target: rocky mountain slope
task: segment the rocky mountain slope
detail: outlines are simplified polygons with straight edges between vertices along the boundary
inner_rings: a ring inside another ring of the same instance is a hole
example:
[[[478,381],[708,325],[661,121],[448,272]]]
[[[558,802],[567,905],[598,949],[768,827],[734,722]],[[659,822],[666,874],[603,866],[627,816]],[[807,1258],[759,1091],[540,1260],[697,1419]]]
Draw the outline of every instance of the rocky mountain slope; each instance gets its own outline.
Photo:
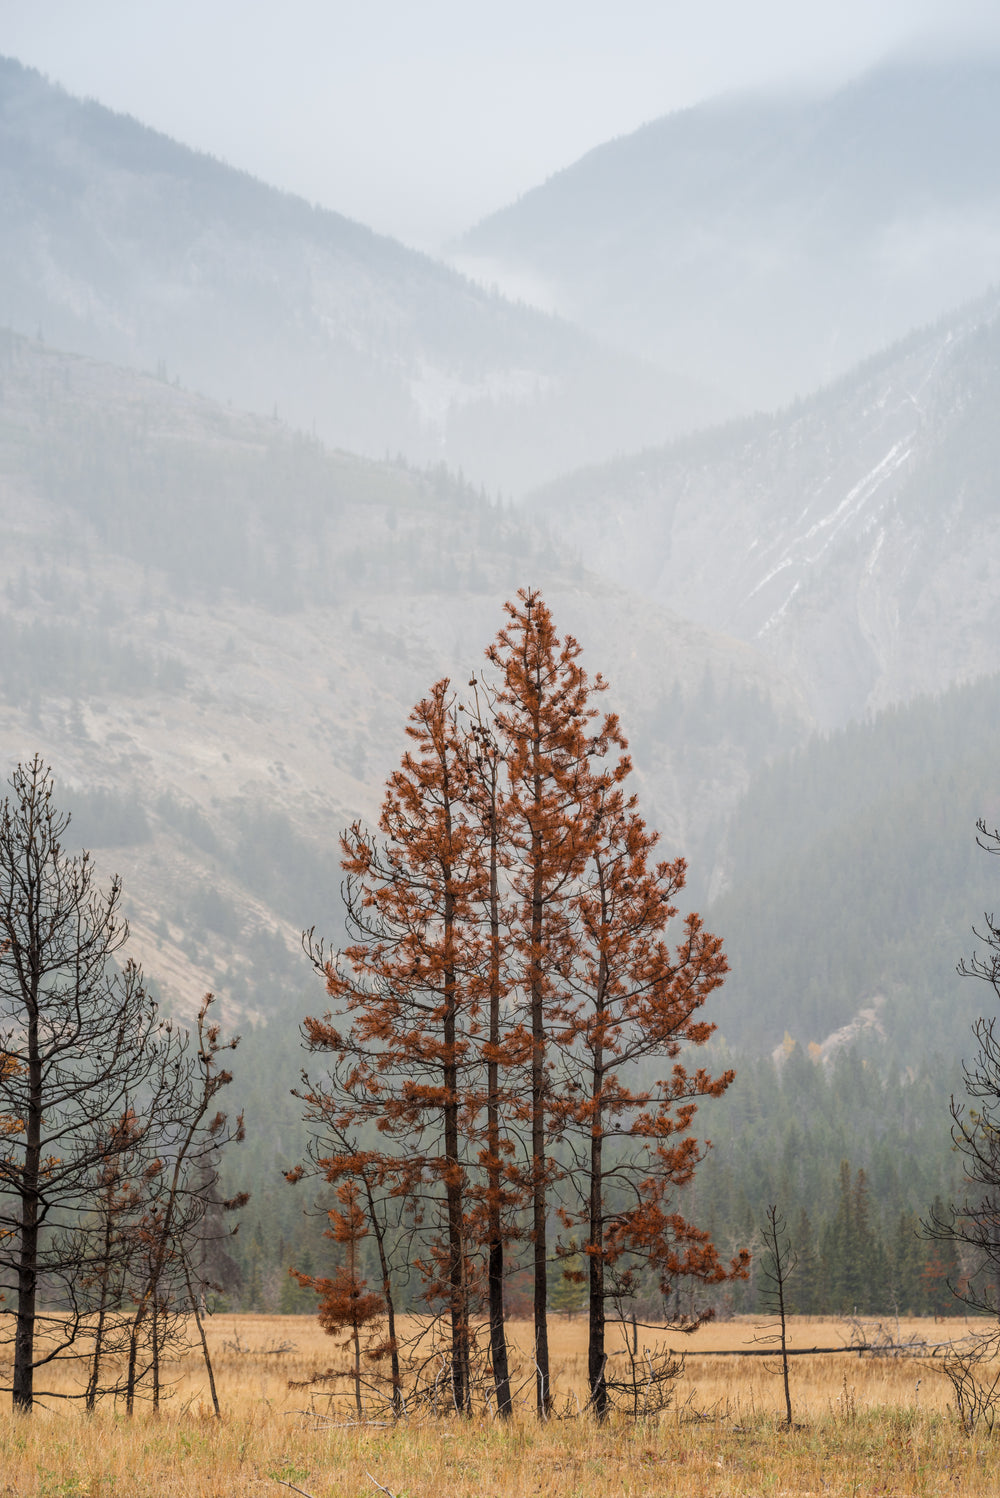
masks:
[[[464,684],[503,621],[502,602],[525,583],[543,588],[561,629],[578,634],[592,672],[604,671],[632,742],[644,811],[672,847],[693,857],[692,903],[708,878],[714,822],[739,798],[753,763],[802,735],[807,718],[796,690],[755,649],[681,620],[563,559],[544,526],[487,500],[438,469],[425,472],[336,454],[272,421],[243,415],[165,383],[7,334],[0,337],[0,751],[7,765],[38,750],[55,766],[62,800],[76,812],[76,837],[125,878],[137,954],[173,1004],[192,1006],[208,986],[221,993],[231,1013],[276,1014],[313,981],[297,953],[300,930],[313,923],[335,940],[339,931],[338,833],[355,816],[375,818],[385,775],[400,760],[409,708],[444,674]]]
[[[553,526],[569,528],[587,564],[688,617],[755,643],[799,681],[818,720],[830,726],[891,701],[912,697],[994,669],[1000,625],[1000,537],[996,521],[1000,491],[1000,298],[995,293],[873,359],[830,388],[772,418],[760,417],[567,478],[538,495],[539,509]]]
[[[412,461],[444,461],[507,493],[571,465],[686,430],[720,407],[707,393],[630,357],[610,353],[577,329],[483,290],[445,267],[361,226],[269,187],[95,104],[74,99],[10,59],[0,61],[0,322],[64,347],[152,371],[260,413],[272,412],[334,444],[375,457],[402,452]]]
[[[722,386],[745,410],[769,407],[810,391],[909,331],[983,291],[996,279],[1000,244],[1000,58],[982,57],[889,62],[829,97],[736,96],[718,99],[655,121],[627,137],[606,143],[469,232],[456,247],[458,263],[486,275],[537,285],[546,304],[623,347]]]

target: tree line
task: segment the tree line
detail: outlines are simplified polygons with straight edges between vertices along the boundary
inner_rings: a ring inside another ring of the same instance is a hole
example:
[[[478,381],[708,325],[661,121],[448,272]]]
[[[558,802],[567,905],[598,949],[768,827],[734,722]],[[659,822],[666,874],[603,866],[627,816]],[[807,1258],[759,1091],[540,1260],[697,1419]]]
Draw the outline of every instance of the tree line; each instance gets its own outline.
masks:
[[[853,1170],[849,1161],[841,1161],[837,1171],[838,1193],[836,1209],[820,1218],[803,1206],[788,1223],[785,1236],[790,1256],[784,1287],[787,1310],[793,1314],[821,1316],[943,1316],[961,1313],[967,1309],[955,1293],[966,1289],[967,1279],[955,1243],[928,1240],[919,1213],[902,1211],[893,1221],[883,1224],[864,1167]],[[767,1308],[768,1286],[758,1278],[758,1254],[763,1241],[763,1223],[748,1238],[755,1253],[751,1282],[734,1296],[734,1310],[755,1313]],[[931,1211],[944,1211],[941,1197],[934,1197]]]

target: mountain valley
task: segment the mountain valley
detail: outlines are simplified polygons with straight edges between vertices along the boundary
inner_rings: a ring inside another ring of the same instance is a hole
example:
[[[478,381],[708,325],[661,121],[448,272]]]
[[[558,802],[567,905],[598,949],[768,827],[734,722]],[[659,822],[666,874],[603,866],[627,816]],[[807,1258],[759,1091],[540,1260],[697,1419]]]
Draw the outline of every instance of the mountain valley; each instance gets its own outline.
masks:
[[[168,1012],[189,1022],[206,989],[218,993],[224,1024],[246,1032],[236,1078],[264,1119],[235,1172],[255,1193],[252,1240],[241,1252],[249,1305],[301,1309],[285,1280],[290,1241],[324,1247],[281,1177],[304,1148],[295,1086],[301,1018],[327,1002],[300,949],[303,927],[342,940],[340,836],[354,819],[376,824],[386,776],[400,763],[410,708],[446,675],[460,696],[520,587],[538,587],[623,720],[642,814],[660,832],[662,856],[690,859],[682,901],[724,938],[732,970],[712,1005],[711,1066],[737,1064],[732,1093],[704,1108],[718,1150],[698,1179],[699,1205],[725,1242],[744,1242],[779,1180],[786,1206],[835,1221],[847,1166],[871,1172],[884,1242],[909,1240],[929,1197],[955,1189],[946,1107],[988,992],[954,974],[996,889],[996,867],[975,845],[975,819],[998,824],[1000,573],[1000,293],[988,289],[1000,242],[996,64],[987,58],[955,65],[888,65],[833,96],[716,101],[604,146],[470,233],[455,254],[475,274],[525,272],[552,287],[561,318],[519,304],[330,211],[301,202],[0,60],[0,665],[0,742],[5,768],[38,751],[53,765],[76,845],[123,876],[134,952]]]

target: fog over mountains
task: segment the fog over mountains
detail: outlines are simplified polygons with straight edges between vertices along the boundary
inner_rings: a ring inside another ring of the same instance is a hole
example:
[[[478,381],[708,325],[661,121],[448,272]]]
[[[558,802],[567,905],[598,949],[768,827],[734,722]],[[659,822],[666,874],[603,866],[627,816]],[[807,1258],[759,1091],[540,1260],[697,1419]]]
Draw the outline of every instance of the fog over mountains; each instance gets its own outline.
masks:
[[[413,461],[446,461],[495,491],[521,490],[581,460],[597,459],[696,425],[723,410],[723,402],[694,383],[607,348],[577,328],[484,290],[442,265],[335,213],[313,207],[94,104],[77,101],[10,59],[0,64],[0,319],[59,346],[178,377],[185,386],[265,414],[275,412],[332,444],[375,457],[402,452]]]
[[[633,134],[603,145],[466,233],[455,247],[460,264],[502,281],[535,288],[545,304],[629,350],[722,387],[735,407],[754,409],[783,403],[844,372],[854,363],[983,290],[997,278],[1000,261],[1000,58],[889,62],[828,97],[751,95],[716,99],[655,121]]]
[[[443,673],[465,682],[518,586],[537,585],[611,685],[637,763],[643,812],[691,862],[691,904],[724,898],[744,966],[726,987],[728,1014],[752,995],[755,1023],[732,1019],[732,1032],[766,1049],[793,1023],[820,908],[804,910],[791,854],[817,783],[833,786],[809,845],[839,880],[860,861],[852,835],[870,824],[909,828],[893,917],[908,940],[906,880],[925,870],[924,934],[937,828],[990,803],[988,744],[1000,696],[986,693],[973,756],[962,757],[958,726],[937,737],[933,767],[921,762],[922,724],[946,711],[923,697],[994,670],[1000,579],[997,508],[1000,297],[991,289],[1000,243],[1000,68],[983,62],[885,67],[831,98],[717,100],[608,144],[471,232],[460,249],[500,275],[540,277],[568,322],[516,303],[351,221],[287,196],[91,103],[81,103],[11,60],[0,69],[0,515],[0,741],[8,763],[38,747],[53,761],[85,841],[126,878],[140,954],[173,1003],[190,1007],[212,986],[235,1014],[276,1015],[309,979],[295,954],[302,925],[338,934],[337,831],[354,815],[375,816],[384,777],[401,756],[407,710]],[[878,962],[837,968],[841,953],[864,951],[859,913],[811,986],[801,1039],[820,1044],[897,983],[910,996],[875,1009],[912,1038],[930,999],[881,946]],[[840,788],[813,734],[880,711]],[[795,945],[796,991],[781,992],[768,964],[783,939]],[[907,762],[865,789],[868,748],[882,763]],[[815,392],[772,415],[745,414],[798,390]],[[912,817],[932,774],[936,820]],[[901,784],[912,799],[894,821],[884,807]],[[947,723],[959,725],[970,699],[950,696]],[[757,881],[767,838],[767,923]],[[915,702],[905,733],[889,706]]]

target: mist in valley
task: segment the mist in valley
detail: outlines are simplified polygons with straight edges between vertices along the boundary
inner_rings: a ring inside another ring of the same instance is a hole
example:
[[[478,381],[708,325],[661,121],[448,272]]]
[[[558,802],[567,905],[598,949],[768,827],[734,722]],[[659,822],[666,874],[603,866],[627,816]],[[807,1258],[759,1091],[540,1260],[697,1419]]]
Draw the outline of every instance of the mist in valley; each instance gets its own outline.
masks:
[[[443,676],[465,687],[520,588],[537,588],[608,690],[630,745],[640,809],[668,857],[689,859],[683,902],[724,938],[732,972],[705,1012],[718,1027],[708,1054],[739,1074],[728,1097],[704,1105],[714,1148],[687,1200],[730,1250],[777,1194],[790,1221],[807,1208],[818,1238],[838,1211],[842,1159],[871,1182],[874,1232],[883,1243],[958,1188],[947,1107],[990,990],[954,973],[995,893],[997,868],[976,845],[976,819],[998,824],[1000,396],[1000,37],[985,7],[846,6],[824,23],[789,5],[705,7],[698,23],[663,8],[510,10],[502,33],[443,4],[422,10],[303,7],[294,19],[220,5],[200,32],[192,9],[98,4],[51,27],[7,7],[0,73],[0,756],[7,770],[38,751],[53,768],[76,842],[123,879],[133,952],[168,1011],[189,1020],[208,989],[245,1040],[235,1072],[250,1138],[232,1186],[256,1192],[238,1254],[247,1307],[301,1309],[277,1268],[278,1253],[324,1250],[279,1177],[301,1150],[299,1024],[327,1001],[300,948],[304,927],[344,941],[339,836],[357,818],[374,827],[412,706]]]

